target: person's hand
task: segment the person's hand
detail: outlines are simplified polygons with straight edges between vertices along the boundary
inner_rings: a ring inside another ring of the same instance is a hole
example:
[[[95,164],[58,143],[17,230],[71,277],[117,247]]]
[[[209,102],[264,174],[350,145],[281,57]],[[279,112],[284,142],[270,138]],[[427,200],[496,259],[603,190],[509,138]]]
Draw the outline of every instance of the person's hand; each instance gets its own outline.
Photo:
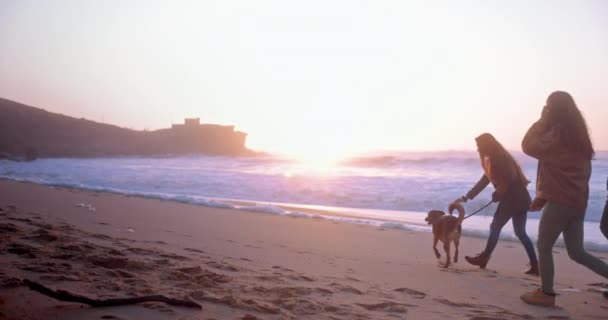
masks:
[[[499,191],[494,191],[492,194],[492,202],[499,202],[501,199],[501,194],[497,192]]]
[[[547,202],[547,200],[540,198],[536,197],[532,202],[532,203],[529,208],[529,211],[534,212],[540,211],[545,205]]]
[[[541,114],[541,118],[539,118],[543,121],[545,121],[550,120],[548,119],[553,116],[549,114],[554,112],[553,108],[550,104],[546,104],[542,109]]]
[[[549,106],[545,105],[542,110],[541,113],[541,118],[546,118],[548,114],[549,108]]]
[[[465,203],[467,200],[466,196],[461,196],[463,197],[457,198],[457,199],[452,202],[454,203]]]
[[[544,132],[548,130],[549,128],[549,122],[548,118],[549,108],[548,106],[544,106],[541,112],[541,116],[537,122],[536,121],[537,126],[541,132]]]

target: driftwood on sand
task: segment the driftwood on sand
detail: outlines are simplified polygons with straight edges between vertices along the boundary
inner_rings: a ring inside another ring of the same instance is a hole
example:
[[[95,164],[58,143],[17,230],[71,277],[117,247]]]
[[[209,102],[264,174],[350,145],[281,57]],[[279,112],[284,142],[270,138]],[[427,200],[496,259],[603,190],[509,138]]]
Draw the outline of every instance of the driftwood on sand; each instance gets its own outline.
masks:
[[[125,305],[135,304],[145,302],[162,302],[170,305],[201,309],[202,309],[202,306],[192,301],[169,298],[162,295],[152,295],[137,297],[124,298],[98,299],[94,299],[84,296],[74,294],[64,290],[53,290],[41,284],[25,279],[22,282],[32,290],[56,299],[62,301],[74,302],[86,304],[95,307],[101,307]]]

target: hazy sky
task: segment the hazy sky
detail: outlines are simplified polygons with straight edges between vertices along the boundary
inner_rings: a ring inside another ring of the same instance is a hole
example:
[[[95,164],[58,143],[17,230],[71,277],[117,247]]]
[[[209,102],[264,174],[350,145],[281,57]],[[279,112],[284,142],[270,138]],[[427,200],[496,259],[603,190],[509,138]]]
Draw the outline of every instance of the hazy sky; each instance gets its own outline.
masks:
[[[258,150],[283,152],[306,157],[342,155],[346,153],[380,149],[428,150],[445,149],[474,149],[474,136],[489,131],[508,147],[517,151],[526,128],[537,118],[549,92],[559,89],[571,92],[586,117],[596,149],[608,150],[608,1],[329,1],[250,1],[81,1],[0,1],[0,96],[68,115],[139,129],[160,129],[188,117],[200,117],[203,122],[231,124],[248,133],[248,146]]]

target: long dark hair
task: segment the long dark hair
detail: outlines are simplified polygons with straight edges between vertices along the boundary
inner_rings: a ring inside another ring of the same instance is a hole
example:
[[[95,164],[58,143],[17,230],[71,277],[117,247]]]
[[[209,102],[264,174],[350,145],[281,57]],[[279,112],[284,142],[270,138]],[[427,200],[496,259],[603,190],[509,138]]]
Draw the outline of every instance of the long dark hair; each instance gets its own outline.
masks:
[[[484,156],[488,156],[495,167],[497,174],[502,176],[503,179],[509,181],[515,181],[525,186],[529,183],[519,164],[507,150],[496,140],[494,136],[489,133],[483,133],[475,139],[477,144],[480,157],[483,165],[483,160]]]
[[[546,119],[548,127],[558,130],[561,141],[569,150],[582,155],[590,159],[594,158],[595,154],[585,120],[577,106],[573,98],[569,93],[562,91],[555,91],[548,96],[547,101],[547,108]]]

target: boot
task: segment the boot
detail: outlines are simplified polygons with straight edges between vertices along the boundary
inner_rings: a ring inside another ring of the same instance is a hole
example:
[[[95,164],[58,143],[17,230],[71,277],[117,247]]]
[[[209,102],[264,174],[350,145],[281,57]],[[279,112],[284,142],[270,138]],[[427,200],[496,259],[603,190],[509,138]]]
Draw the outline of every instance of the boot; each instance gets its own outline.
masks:
[[[526,293],[519,297],[526,303],[539,306],[550,307],[555,305],[555,295],[550,295],[545,293],[539,288],[534,291]]]
[[[534,264],[531,264],[529,268],[524,272],[526,274],[535,276],[539,276],[539,274],[538,263]]]
[[[465,256],[465,260],[470,263],[470,264],[479,266],[481,269],[485,269],[486,266],[490,258],[484,251],[475,256],[476,257]]]

